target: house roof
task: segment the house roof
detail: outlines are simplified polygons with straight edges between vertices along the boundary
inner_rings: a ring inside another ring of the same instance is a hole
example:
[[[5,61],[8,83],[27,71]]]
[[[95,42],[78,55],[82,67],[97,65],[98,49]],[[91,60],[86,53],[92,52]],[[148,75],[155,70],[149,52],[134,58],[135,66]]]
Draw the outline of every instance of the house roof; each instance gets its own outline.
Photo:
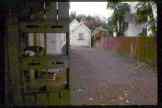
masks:
[[[90,29],[83,23],[82,22],[78,22],[75,18],[70,24],[70,31],[75,31],[76,30],[81,26],[85,28],[85,30],[86,28],[88,32],[91,33]]]
[[[89,33],[91,33],[91,30],[83,23],[79,24],[84,27],[84,28],[88,30]]]
[[[70,23],[70,28],[71,30],[77,27],[80,23],[75,19],[71,21],[73,22]]]

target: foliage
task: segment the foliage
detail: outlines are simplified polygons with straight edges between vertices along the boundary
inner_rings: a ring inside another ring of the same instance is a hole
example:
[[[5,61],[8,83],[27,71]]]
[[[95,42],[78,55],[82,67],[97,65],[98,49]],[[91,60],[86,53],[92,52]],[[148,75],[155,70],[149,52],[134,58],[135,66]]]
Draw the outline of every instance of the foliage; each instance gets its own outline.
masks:
[[[128,28],[128,24],[125,20],[126,16],[128,15],[130,11],[130,7],[129,7],[128,3],[112,2],[108,2],[107,8],[109,8],[113,10],[114,10],[113,14],[109,21],[111,22],[108,24],[111,24],[107,27],[111,28],[110,27],[112,24],[111,32],[112,30],[113,28],[113,31],[117,33],[117,36],[122,36],[124,35],[124,31]]]
[[[77,19],[80,23],[81,19],[87,27],[92,31],[97,27],[102,26],[107,23],[105,23],[105,22],[101,20],[98,16],[93,16],[87,15],[89,16],[81,15],[76,15],[75,11],[74,13],[73,11],[70,15],[70,21],[74,20],[72,19]]]
[[[79,22],[80,21],[84,19],[86,19],[86,16],[81,14],[81,15],[76,16],[76,18]]]
[[[105,24],[104,20],[103,22],[99,17],[95,16],[96,17],[88,16],[87,16],[85,23],[91,30],[92,31],[96,29],[94,28],[101,26]]]
[[[76,18],[76,12],[71,12],[70,17],[69,15],[70,21],[70,22],[74,19]]]
[[[106,30],[107,28],[107,30],[109,34],[109,35],[113,36],[113,27],[114,29],[112,18],[111,16],[109,19],[108,17],[108,23],[104,24],[103,26]]]
[[[136,6],[137,12],[136,13],[136,17],[137,23],[141,23],[139,24],[144,23],[146,24],[146,29],[149,25],[149,29],[147,30],[151,30],[153,34],[153,35],[157,35],[155,34],[157,30],[156,25],[156,20],[153,15],[153,10],[152,6],[156,4],[153,2],[139,2]]]
[[[32,1],[34,0],[19,0],[19,3],[17,4],[16,11],[17,15],[20,20],[24,20],[37,19],[37,20],[42,19],[42,17],[45,11],[44,12],[43,5],[43,1],[36,0]],[[50,0],[46,2],[46,7],[51,9],[54,7],[50,8],[52,7],[50,6],[52,2],[51,0]],[[49,9],[45,10],[48,11],[49,11]]]

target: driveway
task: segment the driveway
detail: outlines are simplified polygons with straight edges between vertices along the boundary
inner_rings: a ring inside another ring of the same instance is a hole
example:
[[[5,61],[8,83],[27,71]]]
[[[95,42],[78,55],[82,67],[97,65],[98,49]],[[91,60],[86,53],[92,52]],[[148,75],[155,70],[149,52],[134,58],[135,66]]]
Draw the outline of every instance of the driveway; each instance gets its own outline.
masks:
[[[133,59],[127,58],[128,57],[123,57],[108,50],[92,48],[85,48],[77,47],[75,48],[71,48],[70,64],[71,68],[70,74],[71,92],[71,104],[74,105],[156,105],[157,103],[157,74],[156,69],[152,68],[152,67],[140,62],[140,63]]]

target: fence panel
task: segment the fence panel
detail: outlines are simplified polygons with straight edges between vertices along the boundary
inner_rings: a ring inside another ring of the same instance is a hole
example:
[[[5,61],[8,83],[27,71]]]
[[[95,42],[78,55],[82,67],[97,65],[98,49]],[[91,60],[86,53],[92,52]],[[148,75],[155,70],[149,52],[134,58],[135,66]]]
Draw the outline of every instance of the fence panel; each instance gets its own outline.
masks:
[[[106,48],[111,49],[113,51],[117,52],[121,54],[127,55],[127,56],[135,58],[140,61],[143,61],[149,64],[155,65],[156,63],[157,48],[156,47],[156,38],[154,37],[107,37],[109,38],[105,38],[105,40],[103,44],[104,44],[103,47]]]

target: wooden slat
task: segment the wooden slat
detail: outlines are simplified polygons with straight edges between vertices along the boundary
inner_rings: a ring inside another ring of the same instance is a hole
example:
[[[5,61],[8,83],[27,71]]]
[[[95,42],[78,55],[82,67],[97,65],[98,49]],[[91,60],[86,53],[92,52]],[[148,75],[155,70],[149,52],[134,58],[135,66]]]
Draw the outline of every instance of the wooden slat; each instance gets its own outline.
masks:
[[[69,27],[68,23],[69,24],[68,20],[64,20],[66,21],[59,22],[57,26],[56,23],[52,22],[51,23],[49,22],[29,22],[31,23],[27,22],[23,22],[19,25],[22,27],[20,27],[22,32],[39,33],[49,32],[54,33],[52,32],[57,33],[67,32],[69,31]]]

